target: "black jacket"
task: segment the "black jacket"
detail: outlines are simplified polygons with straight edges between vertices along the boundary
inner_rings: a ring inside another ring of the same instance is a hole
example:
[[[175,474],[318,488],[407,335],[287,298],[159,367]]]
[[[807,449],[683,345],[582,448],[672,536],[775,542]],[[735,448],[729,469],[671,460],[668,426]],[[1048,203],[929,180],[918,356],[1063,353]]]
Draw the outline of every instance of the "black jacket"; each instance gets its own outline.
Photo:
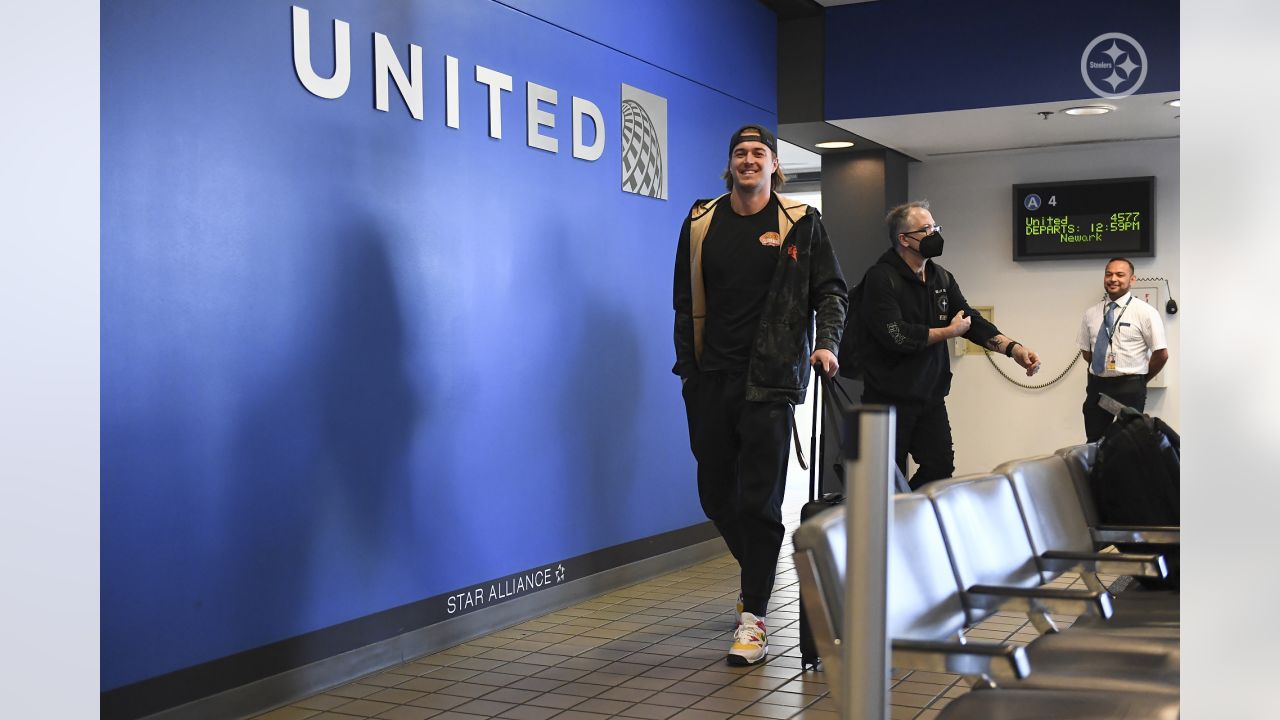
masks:
[[[848,300],[846,283],[816,208],[778,195],[779,233],[783,238],[768,297],[755,336],[747,371],[745,398],[750,401],[774,401],[803,402],[809,379],[809,358],[815,346],[838,354]],[[682,225],[675,264],[673,302],[675,313],[674,337],[676,357],[673,373],[688,379],[698,372],[698,359],[701,355],[705,302],[701,265],[701,246],[719,202],[729,203],[727,194],[713,200],[697,200]],[[816,312],[816,340],[813,327]]]
[[[997,328],[970,307],[953,276],[929,259],[925,283],[920,280],[895,250],[889,248],[867,272],[861,305],[861,320],[873,341],[865,351],[864,381],[869,388],[889,396],[918,401],[943,399],[950,391],[951,375],[947,342],[926,345],[929,329],[946,327],[961,309],[972,319],[971,328],[963,337],[981,346],[1000,333]]]

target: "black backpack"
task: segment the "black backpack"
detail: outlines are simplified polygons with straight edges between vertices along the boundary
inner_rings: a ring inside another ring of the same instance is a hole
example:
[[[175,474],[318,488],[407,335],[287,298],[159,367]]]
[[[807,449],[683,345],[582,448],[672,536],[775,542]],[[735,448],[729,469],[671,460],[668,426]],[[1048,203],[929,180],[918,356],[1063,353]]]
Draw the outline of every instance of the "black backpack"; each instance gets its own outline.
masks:
[[[1095,461],[1090,472],[1090,486],[1097,505],[1100,521],[1106,524],[1147,525],[1178,525],[1180,521],[1179,498],[1180,464],[1178,435],[1161,420],[1125,407],[1108,428],[1098,447]]]
[[[1101,523],[1111,525],[1157,525],[1176,526],[1180,524],[1180,440],[1178,433],[1161,420],[1125,407],[1109,427],[1099,443],[1089,482]],[[1140,584],[1151,587],[1176,589],[1179,585],[1179,554],[1177,549],[1159,545],[1121,544],[1118,549],[1128,552],[1165,554],[1170,576],[1166,581],[1139,578]]]
[[[861,308],[867,276],[875,266],[875,264],[864,273],[862,280],[849,291],[846,324],[837,356],[840,375],[855,380],[862,380],[865,368],[865,350],[874,340],[867,331],[861,315]],[[935,263],[932,270],[942,278],[944,286],[950,286],[950,276],[946,269]],[[896,276],[891,272],[889,279],[891,289],[896,290]]]

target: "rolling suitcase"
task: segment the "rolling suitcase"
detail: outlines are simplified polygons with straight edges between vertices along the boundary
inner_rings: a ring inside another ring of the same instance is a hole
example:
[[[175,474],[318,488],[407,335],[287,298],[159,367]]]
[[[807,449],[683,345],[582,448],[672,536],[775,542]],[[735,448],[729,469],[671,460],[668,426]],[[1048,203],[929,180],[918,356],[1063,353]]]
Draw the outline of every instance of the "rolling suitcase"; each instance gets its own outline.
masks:
[[[852,398],[836,379],[829,379],[815,370],[818,379],[815,391],[813,414],[813,427],[810,446],[810,457],[814,460],[810,465],[809,500],[801,507],[801,522],[831,507],[842,504],[845,499],[844,492],[822,492],[822,481],[827,468],[825,436],[828,421],[838,428],[854,404]],[[821,662],[802,601],[799,610],[799,646],[802,662],[802,670],[810,668],[816,670]],[[845,487],[844,458],[842,452],[840,457],[834,458],[830,468],[842,491]],[[907,481],[900,469],[895,466],[895,491],[902,493],[910,493]],[[845,437],[838,430],[835,437]]]
[[[810,447],[810,458],[809,499],[801,508],[801,518],[802,522],[830,507],[841,504],[844,500],[843,493],[822,493],[822,480],[825,467],[825,430],[828,417],[827,407],[830,394],[829,380],[815,369],[816,381],[813,404],[813,420]],[[802,602],[799,612],[799,645],[802,662],[802,670],[809,668],[817,669],[820,659]]]

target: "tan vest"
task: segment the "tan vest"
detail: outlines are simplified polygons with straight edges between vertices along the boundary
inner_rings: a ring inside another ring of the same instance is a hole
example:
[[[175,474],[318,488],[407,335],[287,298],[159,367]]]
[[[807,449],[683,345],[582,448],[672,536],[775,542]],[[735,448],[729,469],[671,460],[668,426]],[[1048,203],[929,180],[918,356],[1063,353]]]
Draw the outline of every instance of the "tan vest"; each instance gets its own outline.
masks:
[[[702,246],[710,227],[713,215],[719,202],[726,199],[728,192],[703,204],[697,205],[692,209],[690,217],[690,254],[692,307],[695,359],[700,362],[706,313],[706,297],[701,266]],[[786,239],[795,222],[792,218],[791,211],[798,211],[796,217],[802,217],[808,210],[807,205],[782,195],[778,195],[778,232],[783,241],[779,246],[779,253],[786,245]]]

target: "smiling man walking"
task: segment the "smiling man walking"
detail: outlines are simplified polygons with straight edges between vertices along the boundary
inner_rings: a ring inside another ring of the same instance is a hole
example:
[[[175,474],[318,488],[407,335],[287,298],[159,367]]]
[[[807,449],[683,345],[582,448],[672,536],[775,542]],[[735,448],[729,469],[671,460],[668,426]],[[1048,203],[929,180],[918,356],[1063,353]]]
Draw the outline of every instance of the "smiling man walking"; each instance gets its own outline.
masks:
[[[727,656],[729,664],[748,665],[766,660],[768,647],[765,620],[784,533],[781,512],[795,405],[804,399],[812,364],[831,377],[838,371],[837,357],[847,304],[847,287],[817,210],[775,193],[785,180],[778,165],[776,138],[765,128],[749,124],[733,134],[729,147],[729,165],[724,175],[729,192],[713,200],[696,201],[682,226],[675,266],[674,288],[676,373],[681,377],[702,508],[718,529],[741,568],[741,593],[734,641]]]

